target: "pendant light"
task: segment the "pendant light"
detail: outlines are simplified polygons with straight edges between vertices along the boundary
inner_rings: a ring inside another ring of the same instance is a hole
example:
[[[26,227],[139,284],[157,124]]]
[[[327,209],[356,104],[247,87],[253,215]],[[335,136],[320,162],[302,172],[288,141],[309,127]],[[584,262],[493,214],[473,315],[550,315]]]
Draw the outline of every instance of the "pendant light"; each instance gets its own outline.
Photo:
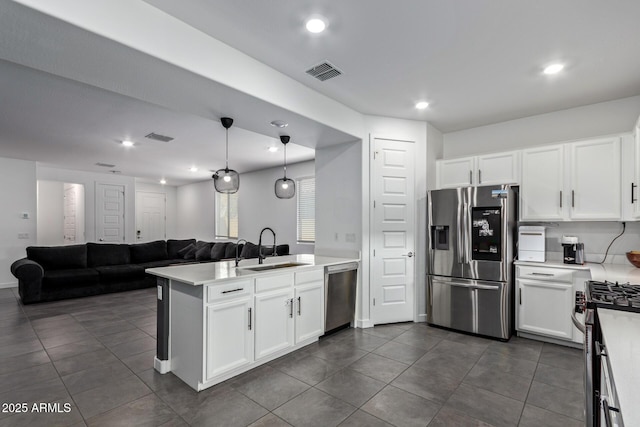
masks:
[[[278,198],[283,199],[288,199],[292,198],[295,194],[295,182],[286,176],[286,144],[290,141],[290,136],[283,135],[279,137],[281,141],[284,146],[284,177],[276,180],[275,185],[275,193]]]
[[[234,170],[228,168],[228,129],[233,125],[233,118],[223,117],[221,120],[222,125],[226,130],[226,161],[225,168],[217,170],[212,177],[214,181],[215,190],[221,193],[232,194],[237,192],[239,188],[239,174]]]

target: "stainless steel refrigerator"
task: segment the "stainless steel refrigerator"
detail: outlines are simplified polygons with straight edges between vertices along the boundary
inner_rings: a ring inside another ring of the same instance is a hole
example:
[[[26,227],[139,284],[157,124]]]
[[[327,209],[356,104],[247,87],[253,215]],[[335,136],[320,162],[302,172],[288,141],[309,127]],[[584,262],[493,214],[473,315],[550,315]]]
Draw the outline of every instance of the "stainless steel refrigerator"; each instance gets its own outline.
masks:
[[[516,192],[509,185],[498,186],[468,187],[430,191],[428,195],[428,240],[427,293],[427,323],[467,332],[508,340],[513,332],[513,311],[514,285],[512,267],[514,246],[513,242],[516,217]]]

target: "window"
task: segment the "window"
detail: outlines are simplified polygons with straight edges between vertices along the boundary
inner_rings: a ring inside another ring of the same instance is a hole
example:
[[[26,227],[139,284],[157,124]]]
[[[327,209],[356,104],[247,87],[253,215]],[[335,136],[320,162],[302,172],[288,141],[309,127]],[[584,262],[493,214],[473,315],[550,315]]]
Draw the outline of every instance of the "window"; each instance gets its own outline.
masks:
[[[226,194],[215,192],[215,199],[216,216],[215,221],[215,232],[216,238],[231,239],[231,238],[238,239],[238,193],[230,194]]]
[[[311,243],[315,242],[315,177],[297,179],[297,241],[302,242]]]

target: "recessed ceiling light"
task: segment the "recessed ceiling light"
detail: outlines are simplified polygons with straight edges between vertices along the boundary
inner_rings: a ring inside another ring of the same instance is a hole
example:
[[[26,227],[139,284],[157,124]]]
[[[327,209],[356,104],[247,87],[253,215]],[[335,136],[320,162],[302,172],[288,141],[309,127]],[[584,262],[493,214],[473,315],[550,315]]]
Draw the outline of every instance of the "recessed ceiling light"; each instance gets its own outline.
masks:
[[[134,144],[135,143],[129,140],[123,140],[122,143],[123,146],[126,147],[132,147]]]
[[[552,64],[546,67],[543,71],[543,73],[549,75],[556,74],[561,71],[563,70],[564,66],[563,64],[557,63],[556,64]]]
[[[195,166],[193,166],[189,168],[189,171],[193,172],[197,172],[198,170],[199,169]]]
[[[162,179],[158,182],[160,182],[160,184],[164,185],[168,182],[164,179]]]
[[[420,101],[415,104],[415,108],[418,109],[426,109],[429,105],[429,103],[425,101]]]
[[[307,30],[312,33],[319,33],[323,32],[326,28],[326,22],[322,19],[318,17],[317,17],[307,20],[306,25],[305,25]]]
[[[269,148],[268,146],[268,151],[272,153],[274,153],[278,151],[278,147],[274,146],[270,146]]]
[[[288,123],[281,120],[274,120],[270,122],[270,125],[279,128],[284,128],[288,126]]]

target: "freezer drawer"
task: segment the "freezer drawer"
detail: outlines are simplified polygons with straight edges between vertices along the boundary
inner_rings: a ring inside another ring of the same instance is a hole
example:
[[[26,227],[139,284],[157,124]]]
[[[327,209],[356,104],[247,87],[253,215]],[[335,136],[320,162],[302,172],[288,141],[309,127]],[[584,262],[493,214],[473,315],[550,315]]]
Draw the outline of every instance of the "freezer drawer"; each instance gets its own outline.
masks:
[[[427,277],[428,293],[427,322],[431,324],[506,340],[510,338],[512,329],[511,292],[507,282],[494,282],[454,278],[428,275]]]

